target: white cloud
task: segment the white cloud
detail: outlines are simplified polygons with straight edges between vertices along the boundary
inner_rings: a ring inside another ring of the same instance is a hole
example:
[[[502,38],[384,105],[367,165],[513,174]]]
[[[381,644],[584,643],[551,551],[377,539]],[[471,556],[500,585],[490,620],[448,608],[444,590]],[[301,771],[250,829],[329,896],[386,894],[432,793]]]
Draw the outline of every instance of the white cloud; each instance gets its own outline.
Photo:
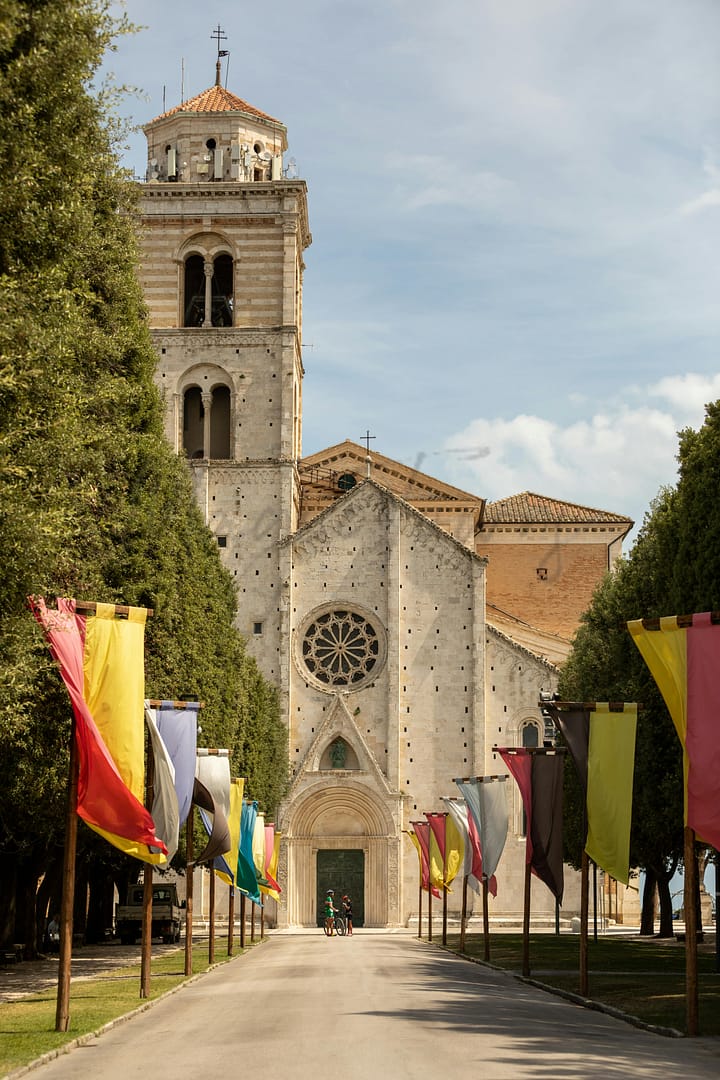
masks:
[[[626,514],[639,523],[661,486],[676,483],[677,431],[684,426],[700,427],[704,416],[704,404],[720,396],[720,375],[710,376],[690,374],[665,377],[645,390],[644,399],[660,398],[666,407],[624,404],[604,405],[595,412],[566,424],[532,415],[518,415],[509,419],[478,417],[447,441],[444,450],[454,482],[478,491],[491,500],[528,490],[587,505]],[[637,387],[624,396],[638,399]]]
[[[702,422],[704,406],[720,398],[720,372],[713,375],[703,375],[696,373],[690,373],[665,377],[649,388],[648,395],[665,400],[672,408],[676,419],[684,425],[696,426]]]
[[[720,206],[720,189],[714,189],[708,191],[697,197],[682,204],[680,208],[680,213],[685,216],[689,216],[695,214],[712,207]]]

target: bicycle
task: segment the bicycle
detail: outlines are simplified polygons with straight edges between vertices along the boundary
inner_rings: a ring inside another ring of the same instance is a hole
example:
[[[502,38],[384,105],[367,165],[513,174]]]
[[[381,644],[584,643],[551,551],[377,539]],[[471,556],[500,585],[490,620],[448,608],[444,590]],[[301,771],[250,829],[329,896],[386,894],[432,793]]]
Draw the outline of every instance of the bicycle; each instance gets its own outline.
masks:
[[[344,936],[347,929],[345,919],[340,915],[335,915],[332,924],[332,928],[337,936]],[[323,925],[324,932],[326,936],[332,936],[329,924],[329,920],[326,920]]]

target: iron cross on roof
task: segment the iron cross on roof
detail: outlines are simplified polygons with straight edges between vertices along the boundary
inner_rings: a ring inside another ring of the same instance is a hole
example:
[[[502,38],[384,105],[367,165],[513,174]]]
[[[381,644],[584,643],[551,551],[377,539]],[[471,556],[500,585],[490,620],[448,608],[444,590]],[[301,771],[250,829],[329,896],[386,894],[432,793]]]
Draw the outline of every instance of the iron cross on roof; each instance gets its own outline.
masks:
[[[217,43],[216,78],[216,86],[221,86],[221,58],[229,56],[228,50],[220,50],[221,40],[226,40],[227,38],[219,23],[211,35],[211,39],[215,39]]]
[[[218,56],[226,55],[220,50],[220,44],[221,40],[227,40],[227,36],[224,32],[219,23],[217,27],[211,35],[211,39],[215,39],[217,43]]]
[[[370,434],[369,429],[367,429],[365,435],[361,437],[361,441],[364,441],[366,445],[366,476],[368,480],[370,478],[371,460],[369,452],[369,447],[370,441],[375,439],[376,437]]]

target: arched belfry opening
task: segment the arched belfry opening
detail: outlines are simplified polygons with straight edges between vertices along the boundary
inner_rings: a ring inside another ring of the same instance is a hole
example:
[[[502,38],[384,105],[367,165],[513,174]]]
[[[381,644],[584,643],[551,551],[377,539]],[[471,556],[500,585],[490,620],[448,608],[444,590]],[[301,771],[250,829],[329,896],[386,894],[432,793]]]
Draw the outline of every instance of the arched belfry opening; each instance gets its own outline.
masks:
[[[204,259],[201,255],[195,254],[190,256],[185,260],[184,271],[184,327],[201,327],[204,321],[205,301],[205,286]]]
[[[234,266],[232,256],[224,252],[211,258],[195,253],[188,256],[184,262],[183,297],[183,324],[184,328],[213,327],[229,327],[233,325],[234,275]]]
[[[223,253],[217,256],[213,263],[212,288],[212,325],[219,327],[233,326],[233,261],[231,255]]]
[[[230,459],[230,389],[226,386],[222,385],[214,388],[212,395],[212,415],[210,429],[210,458],[215,459]]]
[[[191,387],[185,391],[183,399],[183,449],[189,459],[204,458],[204,409],[202,401],[202,393],[198,387]]]
[[[203,391],[197,386],[188,387],[183,394],[183,449],[189,459],[208,459],[222,460],[231,458],[231,440],[230,436],[231,414],[231,390],[225,385],[219,384],[210,391]]]

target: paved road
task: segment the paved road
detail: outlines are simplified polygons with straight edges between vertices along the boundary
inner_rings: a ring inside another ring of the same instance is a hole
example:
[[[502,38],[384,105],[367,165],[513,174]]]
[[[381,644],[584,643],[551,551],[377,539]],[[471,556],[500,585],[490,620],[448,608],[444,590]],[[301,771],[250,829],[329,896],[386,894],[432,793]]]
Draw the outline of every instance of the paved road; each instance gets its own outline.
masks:
[[[84,1076],[97,1080],[175,1080],[183,1076],[218,1075],[225,1070],[274,1074],[286,1080],[367,1080],[383,1075],[398,1080],[467,1074],[487,1080],[652,1078],[716,1080],[720,1074],[720,1040],[683,1040],[660,1037],[524,985],[512,977],[453,957],[406,934],[359,931],[351,938],[327,939],[319,933],[277,933],[265,944],[192,983],[140,1015],[31,1073],[34,1080],[62,1080]]]

